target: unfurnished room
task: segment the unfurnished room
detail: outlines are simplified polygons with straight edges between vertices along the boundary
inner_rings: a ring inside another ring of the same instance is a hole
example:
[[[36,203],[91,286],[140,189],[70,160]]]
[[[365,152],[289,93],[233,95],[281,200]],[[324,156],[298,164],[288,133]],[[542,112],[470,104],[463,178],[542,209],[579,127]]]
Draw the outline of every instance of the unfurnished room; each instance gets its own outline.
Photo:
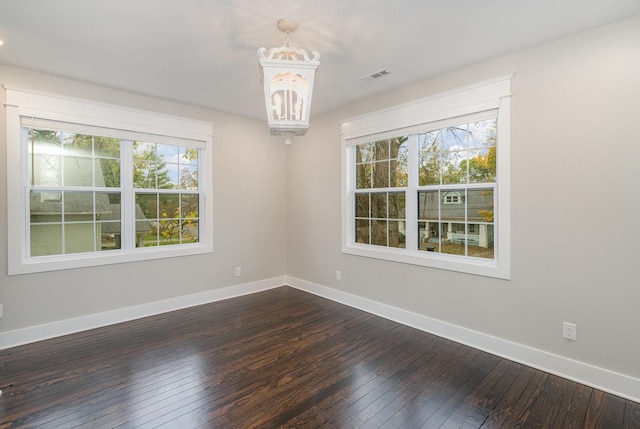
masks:
[[[638,285],[640,185],[640,4],[639,0],[399,0],[395,2],[372,0],[0,0],[0,428],[640,428],[640,289]]]

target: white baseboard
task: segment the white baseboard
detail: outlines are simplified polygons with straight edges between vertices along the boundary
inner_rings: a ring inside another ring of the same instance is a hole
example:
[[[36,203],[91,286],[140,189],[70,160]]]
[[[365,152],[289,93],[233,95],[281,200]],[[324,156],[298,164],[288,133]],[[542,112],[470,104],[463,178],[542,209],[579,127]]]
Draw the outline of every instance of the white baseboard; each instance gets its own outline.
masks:
[[[632,377],[486,334],[414,313],[324,286],[289,276],[277,277],[174,298],[36,326],[17,330],[0,333],[0,349],[8,348],[69,334],[217,301],[236,297],[287,285],[397,322],[427,332],[554,374],[636,402],[640,402],[640,379]]]
[[[0,349],[3,349],[91,329],[128,321],[167,312],[236,297],[286,285],[286,276],[281,276],[268,279],[211,290],[203,292],[114,310],[46,324],[0,333]]]
[[[520,344],[404,310],[324,286],[293,277],[287,277],[287,285],[385,318],[414,328],[440,336],[540,370],[640,403],[640,379],[632,377]]]

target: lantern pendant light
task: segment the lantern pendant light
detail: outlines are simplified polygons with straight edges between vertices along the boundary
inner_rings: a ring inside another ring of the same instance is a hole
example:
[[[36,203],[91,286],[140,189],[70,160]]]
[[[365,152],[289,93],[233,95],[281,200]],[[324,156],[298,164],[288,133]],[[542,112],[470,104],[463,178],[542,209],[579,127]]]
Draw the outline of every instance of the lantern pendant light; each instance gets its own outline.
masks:
[[[297,29],[298,25],[296,21],[290,18],[284,18],[278,21],[278,28],[285,34],[285,41],[284,46],[267,49],[263,47],[258,50],[258,56],[266,105],[266,109],[270,134],[284,136],[286,145],[290,145],[292,136],[301,136],[305,134],[310,125],[309,121],[315,72],[319,64],[320,54],[316,51],[312,51],[312,58],[306,50],[290,46],[290,35]]]

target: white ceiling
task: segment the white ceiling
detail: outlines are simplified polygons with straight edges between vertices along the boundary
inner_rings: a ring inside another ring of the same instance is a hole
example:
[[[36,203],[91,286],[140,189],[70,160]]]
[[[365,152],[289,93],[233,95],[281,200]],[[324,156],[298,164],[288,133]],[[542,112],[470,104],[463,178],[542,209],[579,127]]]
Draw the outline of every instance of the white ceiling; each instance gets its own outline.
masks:
[[[543,43],[640,13],[640,0],[274,0],[0,0],[0,37],[6,44],[0,48],[0,63],[153,96],[257,118],[266,117],[258,75],[257,48],[281,46],[283,39],[275,24],[280,18],[290,17],[299,21],[299,29],[292,36],[292,45],[321,52],[311,114],[318,114],[355,100],[474,63]],[[361,77],[380,70],[389,69],[390,75],[372,82],[362,81]]]

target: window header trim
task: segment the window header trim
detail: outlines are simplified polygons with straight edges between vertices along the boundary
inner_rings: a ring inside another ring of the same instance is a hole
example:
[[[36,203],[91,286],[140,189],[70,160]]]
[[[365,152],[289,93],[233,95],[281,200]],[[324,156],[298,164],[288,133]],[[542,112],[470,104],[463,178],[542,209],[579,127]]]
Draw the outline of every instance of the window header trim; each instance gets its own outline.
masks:
[[[60,122],[75,123],[88,123],[95,127],[138,132],[161,136],[173,137],[202,142],[212,142],[213,123],[175,116],[156,113],[113,105],[28,91],[14,88],[6,88],[6,105],[16,108],[18,115],[22,117],[32,117]]]
[[[500,108],[500,99],[511,96],[511,81],[513,74],[502,77],[468,86],[455,90],[442,93],[415,101],[376,111],[341,122],[341,131],[343,139],[349,141],[355,138],[378,134],[387,133],[393,130],[397,133],[404,129],[438,121]]]

